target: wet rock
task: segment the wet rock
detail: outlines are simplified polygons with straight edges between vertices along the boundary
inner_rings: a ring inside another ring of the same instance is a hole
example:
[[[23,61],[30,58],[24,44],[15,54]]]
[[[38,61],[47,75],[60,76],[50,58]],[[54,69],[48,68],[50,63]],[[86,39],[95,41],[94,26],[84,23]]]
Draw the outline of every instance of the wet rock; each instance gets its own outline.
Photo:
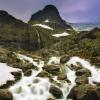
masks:
[[[33,79],[33,83],[39,83],[41,81],[39,79],[35,79],[34,81]]]
[[[38,68],[31,63],[27,62],[25,63],[20,64],[20,67],[23,71],[24,72],[28,69],[34,69]]]
[[[20,71],[16,72],[11,72],[12,76],[13,74],[16,82],[17,81],[20,80],[22,76],[22,72]]]
[[[6,89],[0,89],[0,100],[13,100],[13,97],[11,93]]]
[[[65,55],[60,58],[60,63],[63,64],[67,62],[69,59],[70,61],[70,57],[67,55]]]
[[[32,72],[32,70],[31,69],[27,69],[24,73],[25,76],[31,76]]]
[[[58,80],[64,80],[68,82],[69,83],[70,83],[70,79],[69,81],[66,75],[58,75]]]
[[[67,76],[65,75],[59,75],[58,78],[58,80],[67,80]]]
[[[58,88],[52,85],[50,88],[49,92],[57,99],[62,99],[63,98],[63,94],[61,90]]]
[[[10,87],[11,86],[16,83],[16,82],[12,80],[13,81],[9,80],[6,82],[7,83],[2,85],[1,84],[0,89],[6,89]]]
[[[83,84],[85,85],[81,84],[83,85],[76,86],[72,89],[67,98],[69,99],[78,100],[100,100],[100,98],[97,94],[96,91],[96,87],[88,84]]]
[[[80,69],[76,71],[76,76],[80,76],[84,75],[88,77],[92,76],[91,75],[91,73],[88,69],[84,68],[82,69]]]
[[[100,88],[99,86],[96,90],[96,93],[99,98],[100,98]]]
[[[78,62],[77,65],[70,64],[72,65],[68,66],[73,70],[78,71],[76,70],[82,69],[82,67]]]
[[[77,77],[75,81],[77,85],[84,84],[88,84],[89,82],[87,77],[85,76],[80,76],[78,77]]]
[[[46,65],[42,68],[49,73],[54,75],[58,75],[60,72],[60,66],[58,65]]]
[[[1,54],[0,52],[0,62],[5,63],[6,63],[7,59],[7,55],[5,54]]]
[[[37,77],[49,77],[50,79],[51,76],[48,72],[43,70],[43,71],[38,74]]]

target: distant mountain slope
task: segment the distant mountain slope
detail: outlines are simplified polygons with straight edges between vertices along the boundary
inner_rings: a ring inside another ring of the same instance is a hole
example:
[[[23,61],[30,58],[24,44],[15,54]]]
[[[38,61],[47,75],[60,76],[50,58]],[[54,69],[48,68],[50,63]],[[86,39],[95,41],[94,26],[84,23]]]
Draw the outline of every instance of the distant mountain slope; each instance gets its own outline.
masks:
[[[39,11],[32,15],[30,21],[29,19],[29,24],[33,25],[39,23],[44,23],[50,26],[55,29],[58,28],[66,29],[71,28],[71,26],[66,24],[66,23],[61,17],[58,10],[55,6],[51,5],[47,5],[44,9]]]
[[[40,49],[44,47],[50,46],[51,44],[56,42],[56,39],[53,37],[52,37],[51,33],[53,33],[52,30],[45,29],[41,27],[38,28],[38,26],[34,27],[26,23],[22,22],[22,21],[17,19],[11,15],[9,14],[5,11],[0,11],[0,45],[1,45],[12,48],[19,49],[32,50],[32,51]]]

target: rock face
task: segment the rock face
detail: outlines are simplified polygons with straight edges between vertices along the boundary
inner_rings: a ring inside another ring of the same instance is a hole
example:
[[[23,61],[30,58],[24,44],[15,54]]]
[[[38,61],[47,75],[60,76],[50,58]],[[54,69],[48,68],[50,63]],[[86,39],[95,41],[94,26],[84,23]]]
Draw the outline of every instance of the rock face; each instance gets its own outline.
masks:
[[[13,96],[12,95],[8,90],[4,89],[0,89],[0,100],[13,100]]]
[[[63,21],[56,7],[52,5],[47,5],[44,9],[39,11],[32,15],[31,20],[30,18],[29,24],[31,24],[31,25],[35,23],[40,22],[40,23],[45,21],[46,20],[50,21],[49,25],[53,27],[54,28],[59,28],[57,27],[62,28],[67,28],[65,29],[70,28],[71,28],[69,25],[68,26],[64,20]]]

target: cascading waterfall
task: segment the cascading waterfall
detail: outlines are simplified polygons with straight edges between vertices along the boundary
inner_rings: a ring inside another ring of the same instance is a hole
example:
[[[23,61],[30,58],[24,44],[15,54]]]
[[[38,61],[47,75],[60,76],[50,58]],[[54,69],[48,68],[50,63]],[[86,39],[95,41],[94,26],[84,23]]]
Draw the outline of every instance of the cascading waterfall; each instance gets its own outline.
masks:
[[[39,64],[32,59],[32,58],[24,56],[25,55],[17,54],[17,57],[21,60],[26,60],[30,61],[33,65],[37,66],[39,69],[38,71],[34,71],[33,69],[32,75],[29,77],[23,76],[21,80],[13,86],[12,86],[8,89],[12,92],[14,99],[15,100],[47,100],[47,99],[52,97],[52,95],[49,91],[50,85],[52,84],[49,80],[49,78],[42,78],[36,77],[38,74],[39,73],[42,71],[42,67],[44,66],[44,62],[42,61],[41,60]],[[63,85],[60,87],[58,87],[62,90],[63,94],[63,98],[61,99],[58,100],[66,100],[66,97],[69,93],[71,89],[74,85],[75,82],[73,83],[62,82],[58,80],[57,81],[57,76],[54,76],[53,78],[57,83],[61,83]],[[60,57],[51,57],[48,63],[49,64],[60,64]],[[72,71],[68,68],[66,69],[68,76],[69,77],[67,78],[72,79],[71,82],[74,78],[75,81],[75,75],[74,71]]]
[[[40,35],[37,29],[35,29],[37,34],[38,38],[39,50],[41,48],[41,44]]]
[[[52,95],[49,91],[50,87],[51,84],[56,85],[52,83],[49,80],[49,78],[43,78],[37,77],[38,73],[39,73],[43,70],[42,67],[44,66],[44,62],[42,61],[40,61],[40,63],[35,62],[33,59],[20,54],[17,54],[17,57],[22,60],[26,60],[30,61],[33,65],[37,66],[40,69],[37,71],[33,70],[32,75],[28,77],[23,76],[21,80],[13,86],[12,86],[8,89],[12,92],[14,99],[15,100],[47,100],[48,98],[52,98]],[[99,74],[100,70],[97,70],[95,67],[91,66],[89,62],[84,60],[85,59],[82,59],[78,57],[73,57],[64,65],[66,68],[66,74],[68,78],[71,82],[72,83],[68,83],[65,81],[62,82],[62,81],[57,80],[57,76],[55,76],[52,78],[55,82],[60,83],[61,83],[61,86],[59,87],[62,91],[63,95],[63,98],[61,99],[55,99],[58,100],[67,100],[67,96],[70,92],[70,91],[75,85],[75,80],[76,78],[75,71],[70,69],[68,66],[71,66],[69,65],[73,64],[77,66],[77,62],[80,62],[84,68],[87,68],[91,71],[92,75],[91,80],[94,81],[98,82],[99,81],[100,83],[100,77],[99,77],[100,75]],[[48,64],[60,64],[60,57],[51,57],[49,60]]]

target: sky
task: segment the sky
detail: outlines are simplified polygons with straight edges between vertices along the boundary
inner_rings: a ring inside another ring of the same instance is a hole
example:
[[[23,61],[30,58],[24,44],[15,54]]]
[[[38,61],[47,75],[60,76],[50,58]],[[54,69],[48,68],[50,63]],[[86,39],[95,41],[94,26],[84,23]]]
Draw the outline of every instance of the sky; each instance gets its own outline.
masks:
[[[39,10],[43,9],[46,5],[51,5],[49,4],[55,5],[58,9],[62,18],[68,22],[75,23],[100,23],[100,0],[0,0],[0,10],[4,10],[6,11],[17,18],[22,20],[26,22],[30,19],[31,15],[38,11]]]

